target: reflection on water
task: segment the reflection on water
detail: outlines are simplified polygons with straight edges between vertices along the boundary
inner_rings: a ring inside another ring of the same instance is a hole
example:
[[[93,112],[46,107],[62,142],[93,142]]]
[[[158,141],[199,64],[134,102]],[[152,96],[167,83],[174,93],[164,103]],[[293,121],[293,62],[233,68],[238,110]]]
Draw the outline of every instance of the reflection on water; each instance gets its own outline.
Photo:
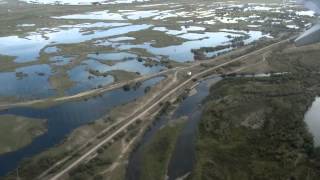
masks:
[[[90,73],[89,70],[98,71],[102,73],[108,72],[114,70],[122,70],[130,72],[138,73],[142,75],[153,73],[161,71],[164,67],[160,65],[150,67],[146,68],[144,65],[144,62],[140,62],[134,58],[134,60],[122,61],[113,65],[109,65],[103,64],[96,60],[90,59],[82,62],[83,64],[72,69],[68,73],[70,79],[77,83],[72,88],[68,90],[68,94],[73,94],[96,88],[99,86],[104,86],[113,82],[114,82],[114,77],[110,75],[102,76],[104,75],[98,76],[94,76],[96,75]],[[118,55],[114,55],[114,59]]]
[[[186,125],[179,136],[175,146],[175,149],[172,155],[168,168],[168,175],[169,179],[175,179],[184,175],[192,170],[195,157],[195,143],[197,131],[198,123],[200,119],[201,113],[201,104],[204,99],[209,93],[209,84],[212,85],[222,79],[218,77],[214,77],[206,80],[200,83],[197,87],[197,92],[195,95],[187,97],[181,104],[169,120],[167,116],[163,116],[153,124],[153,125],[143,136],[139,143],[139,146],[134,150],[130,156],[129,165],[128,165],[126,178],[130,180],[134,180],[139,179],[141,168],[140,170],[143,149],[147,143],[149,143],[160,128],[162,127],[171,120],[179,119],[177,118],[184,116],[188,117]]]
[[[52,63],[53,64],[57,66],[63,66],[68,64],[75,58],[71,57],[59,56],[55,56],[53,57],[52,57],[49,59]]]
[[[30,33],[25,37],[12,36],[4,37],[0,37],[0,54],[16,57],[15,62],[19,63],[24,62],[34,61],[38,60],[40,51],[47,46],[51,46],[43,50],[47,53],[55,53],[59,50],[52,45],[67,44],[73,44],[80,43],[96,39],[106,38],[120,35],[124,35],[131,32],[146,30],[154,25],[145,24],[131,25],[128,23],[105,23],[99,22],[97,23],[87,23],[83,24],[59,26],[59,27],[50,29],[46,28],[39,29],[35,32]],[[214,47],[216,46],[230,43],[230,37],[234,38],[241,36],[248,35],[249,39],[245,39],[245,44],[248,44],[263,37],[270,37],[259,31],[249,31],[221,30],[227,32],[209,32],[195,33],[198,31],[204,31],[205,27],[193,26],[181,26],[181,30],[170,30],[164,27],[155,27],[153,30],[162,32],[168,35],[174,35],[185,40],[181,45],[169,46],[161,48],[155,48],[149,41],[142,44],[119,43],[119,41],[130,40],[135,39],[131,37],[126,37],[110,38],[110,41],[105,41],[104,45],[116,47],[121,50],[129,50],[133,48],[138,48],[143,49],[152,54],[165,56],[172,60],[179,61],[190,61],[194,60],[192,49],[198,49],[202,47]],[[101,40],[98,45],[102,45]]]
[[[100,38],[115,36],[125,34],[131,32],[147,29],[151,26],[145,24],[139,25],[127,25],[127,23],[95,23],[93,24],[81,24],[73,26],[62,26],[57,28],[47,29],[40,29],[39,32],[30,33],[28,36],[22,38],[17,36],[0,37],[0,54],[11,56],[16,56],[16,62],[20,62],[35,61],[39,56],[40,51],[47,45],[58,44],[73,44],[88,41],[93,39]],[[83,31],[83,28],[88,28],[90,27],[95,27],[112,28],[105,30],[94,30],[93,32],[87,33]]]
[[[88,90],[90,90],[99,86],[104,86],[112,83],[113,81],[114,83],[114,79],[113,77],[109,75],[104,77],[105,76],[95,76],[89,73],[86,65],[80,65],[82,66],[78,66],[72,69],[68,72],[69,77],[72,81],[76,83],[74,86],[67,90],[67,94],[74,94],[82,92]]]
[[[62,16],[54,17],[52,18],[61,19],[88,19],[105,20],[125,20],[122,16],[122,15],[114,13],[111,13],[107,10],[103,11],[89,12],[82,14],[75,14]]]
[[[187,116],[188,120],[186,125],[179,136],[175,146],[175,149],[171,157],[167,171],[168,180],[174,180],[185,175],[186,174],[192,171],[195,160],[195,149],[198,124],[201,118],[202,107],[201,104],[203,101],[209,94],[210,87],[222,79],[219,77],[212,77],[200,83],[197,88],[197,94],[187,98],[182,104],[179,108],[175,114],[176,117],[183,116]]]
[[[26,99],[41,98],[51,96],[55,94],[55,92],[49,84],[48,79],[52,73],[49,65],[43,64],[45,65],[35,65],[16,69],[15,72],[8,72],[0,73],[0,96],[14,96],[18,98]]]
[[[60,50],[56,47],[52,46],[53,47],[49,47],[45,48],[44,52],[48,54],[56,53]]]
[[[311,107],[308,111],[305,116],[305,121],[308,127],[309,131],[313,134],[314,138],[314,142],[315,146],[320,146],[320,99],[318,96],[313,103]]]
[[[38,109],[25,107],[15,108],[0,112],[0,115],[9,114],[27,117],[35,118],[48,119],[48,132],[37,138],[29,145],[17,151],[0,156],[0,160],[1,164],[0,169],[0,176],[4,175],[15,168],[21,160],[39,153],[61,142],[71,131],[80,126],[86,124],[104,116],[112,108],[118,105],[132,101],[137,98],[143,96],[145,88],[149,86],[153,86],[163,79],[163,76],[144,81],[140,87],[133,91],[125,91],[121,89],[117,89],[103,94],[102,97],[96,98],[92,98],[86,101],[68,102],[48,108]]]
[[[157,47],[153,47],[152,43],[146,43],[137,45],[127,44],[123,44],[119,43],[118,49],[123,50],[130,50],[134,48],[144,49],[148,51],[148,52],[152,54],[164,56],[170,59],[181,62],[190,61],[194,61],[194,55],[192,51],[194,49],[198,49],[202,47],[214,47],[216,46],[230,44],[230,35],[233,38],[237,37],[244,36],[244,34],[236,32],[215,32],[193,33],[186,33],[182,30],[183,31],[176,36],[188,40],[179,45],[176,45],[158,48]],[[250,31],[245,34],[248,34],[250,38],[245,40],[245,43],[248,44],[261,38],[266,36],[262,32],[256,31]],[[172,33],[171,31],[168,32]]]
[[[165,68],[161,66],[156,66],[148,67],[144,66],[144,62],[137,61],[138,56],[146,56],[152,59],[159,60],[163,58],[183,62],[195,60],[194,54],[191,50],[198,49],[202,47],[212,47],[230,44],[233,37],[248,36],[245,42],[247,44],[266,36],[261,31],[244,31],[228,30],[224,29],[217,32],[206,32],[206,27],[196,26],[179,26],[173,30],[163,26],[157,26],[155,27],[151,24],[133,24],[126,21],[108,23],[106,22],[86,23],[71,25],[64,25],[53,28],[40,28],[33,32],[26,33],[26,37],[14,36],[0,37],[0,54],[14,56],[16,63],[35,61],[45,59],[49,55],[47,64],[54,66],[65,66],[70,65],[70,69],[66,68],[70,80],[75,82],[74,86],[66,91],[67,94],[73,94],[88,90],[109,84],[115,81],[113,76],[94,76],[87,71],[90,69],[105,72],[115,70],[121,70],[143,74],[157,72]],[[0,73],[0,81],[4,82],[4,86],[0,88],[0,95],[8,97],[17,95],[17,98],[24,99],[47,97],[54,94],[48,82],[44,81],[49,79],[52,73],[47,70],[49,67],[44,65],[37,68],[45,67],[42,71],[46,72],[44,76],[40,77],[34,74],[30,74],[21,80],[14,79],[15,73]],[[159,31],[162,36],[174,36],[183,40],[180,44],[157,47],[155,41],[150,41],[135,43],[138,37],[130,37],[134,35],[128,33],[146,31]],[[73,67],[72,61],[77,60],[72,54],[78,54],[76,47],[70,55],[66,53],[64,44],[75,44],[84,42],[94,47],[93,50],[88,52],[87,59],[79,66]],[[119,13],[128,19],[136,19],[158,15],[169,12],[162,12],[158,10],[135,11],[135,10],[124,11],[119,10]],[[80,15],[72,15],[63,17],[73,19],[104,17],[108,15],[109,11],[100,11],[87,13]],[[205,54],[208,58],[230,50],[230,48]],[[105,48],[102,46],[107,46],[105,52],[102,50],[94,52],[94,48]],[[45,58],[39,58],[41,53],[45,53]],[[110,61],[121,61],[126,59],[126,62],[107,62]],[[32,78],[34,81],[30,82]]]
[[[93,70],[97,70],[100,72],[106,72],[114,70],[122,70],[130,72],[138,72],[142,75],[158,72],[164,68],[163,66],[159,65],[146,68],[144,64],[144,62],[140,62],[136,59],[134,60],[125,61],[117,63],[114,65],[109,65],[103,64],[98,61],[92,60],[88,60],[84,61],[85,66]]]
[[[105,60],[110,60],[114,61],[121,60],[125,60],[137,58],[137,55],[131,53],[125,52],[117,52],[115,53],[105,53],[93,54],[89,54],[88,57],[89,58]]]

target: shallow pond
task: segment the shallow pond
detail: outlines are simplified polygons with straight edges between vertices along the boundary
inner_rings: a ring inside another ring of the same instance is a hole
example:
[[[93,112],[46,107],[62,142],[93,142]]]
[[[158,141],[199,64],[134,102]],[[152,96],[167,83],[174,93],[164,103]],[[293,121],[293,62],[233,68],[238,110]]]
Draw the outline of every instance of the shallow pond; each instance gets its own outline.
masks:
[[[144,62],[140,62],[135,59],[133,60],[121,61],[113,65],[107,65],[100,62],[92,59],[87,59],[89,60],[83,61],[82,65],[76,67],[72,69],[68,73],[70,79],[76,83],[72,88],[67,91],[68,94],[74,94],[88,90],[96,88],[99,86],[104,86],[114,82],[114,77],[110,75],[104,76],[96,76],[90,73],[89,70],[98,71],[101,73],[103,73],[115,70],[125,70],[123,71],[138,73],[142,75],[158,72],[166,68],[160,65],[149,67],[144,67]],[[116,54],[115,56],[114,58],[116,58]]]
[[[55,57],[52,57],[49,59],[52,64],[58,66],[63,66],[68,64],[75,58],[73,57],[57,56],[53,56]]]
[[[5,163],[1,163],[0,170],[0,176],[4,175],[15,168],[25,158],[33,156],[59,143],[76,128],[93,121],[106,115],[110,109],[118,105],[132,101],[137,98],[143,96],[145,88],[149,86],[153,86],[163,79],[163,77],[157,77],[143,82],[141,86],[135,90],[131,91],[125,91],[122,89],[117,89],[106,93],[99,97],[90,99],[86,101],[82,101],[68,102],[48,108],[39,109],[24,107],[14,108],[0,112],[0,115],[8,114],[35,118],[48,119],[48,132],[37,138],[29,145],[17,151],[0,156],[0,162],[7,162]]]
[[[88,57],[89,58],[104,60],[108,60],[117,61],[133,59],[137,58],[137,55],[131,53],[125,52],[116,52],[112,53],[113,52],[109,53],[105,53],[93,54],[89,54]]]
[[[16,69],[14,72],[8,72],[0,73],[0,84],[1,82],[0,91],[0,96],[13,97],[24,99],[29,99],[42,98],[50,96],[55,95],[55,89],[54,91],[48,81],[48,79],[52,74],[50,65],[44,65],[35,65]]]
[[[177,29],[171,29],[164,26],[154,26],[151,24],[132,24],[135,23],[126,19],[135,19],[160,16],[165,14],[169,17],[168,13],[173,13],[172,9],[170,11],[148,10],[144,11],[130,10],[117,10],[126,21],[112,22],[106,22],[84,23],[72,25],[62,25],[55,28],[40,28],[33,32],[25,33],[25,37],[15,36],[0,37],[0,54],[14,56],[16,63],[35,61],[39,60],[40,53],[45,53],[48,57],[48,64],[54,66],[65,66],[70,64],[74,60],[73,55],[77,54],[77,48],[71,49],[72,53],[68,54],[63,54],[64,50],[64,45],[68,44],[72,45],[85,42],[87,46],[92,46],[93,50],[88,52],[87,58],[82,65],[74,67],[67,72],[71,80],[76,82],[75,86],[67,90],[67,94],[73,94],[112,83],[115,79],[111,76],[101,77],[95,77],[88,73],[88,69],[98,70],[104,72],[114,70],[121,70],[133,72],[138,72],[142,74],[157,72],[165,68],[161,66],[145,67],[142,62],[135,61],[139,55],[144,56],[158,60],[163,58],[181,62],[191,61],[195,60],[194,54],[191,50],[203,47],[212,47],[231,43],[232,38],[247,35],[249,38],[245,40],[246,45],[267,35],[259,31],[245,31],[227,30],[223,29],[216,32],[206,32],[207,28],[200,25],[190,25],[178,26]],[[48,82],[44,82],[45,78],[48,79],[50,73],[46,73],[46,76],[40,78],[32,75],[22,80],[14,80],[14,73],[0,73],[0,81],[5,82],[6,85],[0,89],[0,95],[7,96],[17,96],[23,99],[38,98],[47,97],[54,94]],[[148,41],[136,44],[134,42],[140,38],[139,35],[129,34],[133,32],[147,32],[151,30],[158,31],[166,40],[167,36],[174,36],[182,40],[181,44],[158,47],[154,40]],[[104,11],[90,12],[82,14],[76,14],[53,18],[72,19],[91,19],[109,17],[110,12],[106,10]],[[228,51],[231,49],[225,49],[207,54],[208,59],[222,52]],[[106,46],[107,52],[94,52],[95,48],[105,48],[102,46]],[[35,79],[35,83],[24,83],[29,79]],[[117,63],[103,62],[104,61],[120,61]],[[117,20],[115,16],[110,16],[113,20]],[[133,61],[119,62],[123,60],[131,60]],[[48,71],[44,69],[40,71]],[[39,88],[40,84],[44,84]]]
[[[60,16],[53,17],[53,18],[60,19],[84,19],[91,20],[89,19],[96,20],[115,20],[119,21],[121,20],[125,20],[122,16],[122,15],[115,13],[111,13],[107,10],[103,11],[89,12],[82,14],[74,14],[70,15]]]
[[[229,47],[231,48],[228,48],[216,51],[208,52],[204,52],[204,53],[207,59],[208,58],[213,58],[220,55],[228,52],[233,50],[235,48]]]
[[[123,44],[119,43],[117,47],[121,51],[134,49],[138,48],[139,49],[144,49],[148,52],[152,54],[167,57],[172,60],[181,62],[192,61],[194,60],[194,53],[192,53],[192,49],[199,49],[202,47],[213,47],[221,45],[225,45],[230,44],[231,39],[229,38],[231,37],[233,38],[242,36],[245,34],[242,32],[233,31],[227,32],[214,32],[192,33],[187,33],[186,34],[184,30],[173,32],[178,34],[177,37],[185,39],[186,41],[179,45],[176,45],[158,48],[159,47],[154,47],[152,43],[146,43],[137,45],[127,44],[129,43]],[[258,40],[263,37],[268,37],[261,32],[257,31],[250,31],[246,33],[250,37],[244,41],[247,44],[253,43],[251,42]],[[167,33],[173,33],[172,30],[168,30]],[[163,29],[157,29],[155,30],[163,31]]]
[[[95,76],[89,73],[86,65],[81,65],[71,69],[68,73],[68,75],[71,80],[76,83],[74,86],[67,90],[67,94],[76,94],[84,91],[93,89],[98,87],[99,86],[104,86],[110,84],[114,82],[114,78],[113,77],[109,75],[105,77],[103,76]]]
[[[51,46],[54,44],[74,44],[83,42],[99,38],[111,37],[129,33],[130,32],[138,31],[147,29],[151,26],[146,24],[138,25],[128,25],[128,23],[95,23],[93,24],[82,24],[71,26],[61,26],[57,28],[47,29],[41,29],[37,32],[30,33],[25,37],[12,36],[4,37],[0,37],[0,54],[16,57],[15,62],[25,62],[34,61],[38,60],[39,54],[42,49],[46,46]],[[110,28],[105,30],[101,30],[97,29],[89,31],[82,31],[86,28]]]
[[[86,64],[86,67],[91,69],[100,71],[101,72],[106,72],[114,70],[122,70],[130,72],[138,72],[142,75],[159,72],[161,70],[165,68],[161,65],[149,67],[145,67],[144,62],[139,62],[138,60],[134,59],[135,60],[130,60],[117,63],[114,65],[110,65],[102,64],[101,62],[93,60],[88,60],[84,61],[84,64]]]

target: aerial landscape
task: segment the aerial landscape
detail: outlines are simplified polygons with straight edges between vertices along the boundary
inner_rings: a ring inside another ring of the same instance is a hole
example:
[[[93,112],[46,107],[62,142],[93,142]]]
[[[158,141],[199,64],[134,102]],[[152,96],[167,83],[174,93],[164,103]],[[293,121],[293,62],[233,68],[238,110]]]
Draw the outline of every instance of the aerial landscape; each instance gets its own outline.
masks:
[[[0,0],[0,180],[299,180],[320,180],[320,25],[319,20],[320,4],[318,0],[144,0]]]

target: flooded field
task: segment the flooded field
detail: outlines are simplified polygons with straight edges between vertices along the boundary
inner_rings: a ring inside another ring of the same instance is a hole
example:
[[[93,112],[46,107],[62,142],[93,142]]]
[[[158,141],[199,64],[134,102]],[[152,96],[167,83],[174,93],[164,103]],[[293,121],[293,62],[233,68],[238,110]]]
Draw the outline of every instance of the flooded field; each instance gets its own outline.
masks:
[[[192,62],[210,59],[247,45],[254,45],[258,41],[265,41],[288,37],[311,26],[311,22],[316,19],[315,14],[291,3],[286,4],[276,3],[244,3],[238,4],[232,1],[221,2],[178,0],[173,1],[165,0],[15,0],[0,0],[0,64],[0,98],[2,104],[8,103],[78,94],[89,90],[96,89],[118,82],[126,82],[134,78],[156,73]],[[101,97],[93,98],[83,101],[69,101],[49,107],[42,108],[22,107],[0,111],[0,115],[13,115],[33,118],[46,119],[48,123],[48,132],[38,137],[29,145],[16,151],[0,156],[0,162],[9,162],[4,166],[0,166],[0,176],[4,175],[15,168],[24,159],[42,152],[58,144],[74,130],[79,127],[94,121],[108,114],[111,109],[119,105],[131,102],[144,95],[146,91],[166,77],[157,77],[146,81],[134,90],[126,91],[120,88],[104,93]],[[187,116],[189,120],[179,136],[174,153],[169,164],[168,175],[169,179],[175,179],[184,175],[192,169],[194,158],[194,147],[193,140],[196,134],[196,129],[201,110],[198,106],[208,93],[208,87],[205,81],[197,87],[198,93],[187,98],[175,113],[173,117]],[[164,119],[143,137],[142,143],[147,142],[152,136],[169,119]],[[129,169],[139,163],[139,150],[134,154]],[[128,171],[135,178],[136,168]],[[175,81],[179,82],[180,74],[176,73]]]
[[[45,0],[38,0],[34,1],[24,1],[29,3],[42,4],[86,5],[96,2],[110,4],[102,10],[94,11],[87,10],[82,13],[70,13],[64,12],[61,16],[53,15],[48,17],[48,21],[58,25],[54,27],[43,27],[35,21],[17,23],[10,36],[0,36],[0,63],[6,65],[1,69],[0,80],[6,81],[6,85],[0,87],[0,96],[7,99],[18,94],[18,99],[35,99],[66,94],[74,94],[113,83],[117,77],[113,74],[101,75],[116,70],[121,70],[141,75],[158,72],[169,67],[160,64],[164,61],[172,61],[181,63],[215,57],[239,47],[249,44],[261,39],[271,39],[277,37],[284,32],[295,32],[310,26],[309,21],[315,15],[308,11],[304,11],[293,5],[248,3],[244,4],[204,2],[194,4],[183,1],[162,1],[158,3],[141,0],[134,1],[130,0],[91,1],[83,0],[72,1],[66,0],[57,1]],[[28,89],[22,88],[31,78],[32,82]],[[100,73],[91,73],[98,70]],[[40,89],[38,84],[43,84]]]
[[[75,129],[81,126],[103,117],[113,108],[119,105],[130,102],[139,97],[143,96],[145,93],[144,91],[146,87],[151,87],[153,86],[163,79],[163,77],[157,77],[143,82],[141,86],[131,91],[124,91],[123,89],[119,89],[103,94],[101,97],[88,99],[88,101],[70,102],[47,108],[41,109],[25,107],[23,108],[15,108],[3,111],[0,111],[0,115],[17,115],[25,117],[36,118],[40,117],[48,120],[47,124],[48,132],[36,139],[29,145],[17,151],[0,156],[0,162],[7,162],[5,166],[0,166],[0,177],[17,167],[18,163],[20,163],[22,159],[33,156],[61,142],[69,134]]]

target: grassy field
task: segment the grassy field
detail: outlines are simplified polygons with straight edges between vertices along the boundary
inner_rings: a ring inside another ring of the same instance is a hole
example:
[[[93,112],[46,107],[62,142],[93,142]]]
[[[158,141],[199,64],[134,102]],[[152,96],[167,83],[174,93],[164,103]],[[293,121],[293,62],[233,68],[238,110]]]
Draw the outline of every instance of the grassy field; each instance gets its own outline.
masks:
[[[312,136],[309,133],[303,120],[304,114],[314,99],[316,92],[310,91],[309,82],[319,82],[320,77],[308,77],[311,81],[305,82],[298,76],[291,75],[286,76],[267,78],[252,78],[228,79],[223,81],[211,89],[211,95],[206,105],[200,126],[200,134],[198,142],[198,163],[194,175],[194,179],[296,179],[304,179],[308,174],[311,179],[317,179],[320,174],[315,158],[319,158],[313,146]]]
[[[33,139],[38,136],[42,134],[46,131],[45,124],[45,120],[33,119],[22,117],[7,115],[3,115],[1,116],[0,117],[0,154],[1,154],[13,151],[25,146],[32,142]]]
[[[238,180],[245,179],[264,180],[283,179],[317,179],[320,175],[319,161],[320,157],[319,148],[314,148],[312,136],[309,132],[304,121],[304,115],[313,102],[315,97],[320,94],[320,90],[318,86],[320,79],[317,68],[320,64],[317,60],[319,45],[314,45],[300,49],[289,45],[289,47],[284,47],[270,55],[266,60],[270,70],[278,72],[290,72],[287,74],[256,78],[234,77],[227,78],[211,88],[209,97],[207,99],[203,116],[199,128],[199,135],[197,149],[197,163],[191,178],[204,180],[211,179],[234,179]]]

